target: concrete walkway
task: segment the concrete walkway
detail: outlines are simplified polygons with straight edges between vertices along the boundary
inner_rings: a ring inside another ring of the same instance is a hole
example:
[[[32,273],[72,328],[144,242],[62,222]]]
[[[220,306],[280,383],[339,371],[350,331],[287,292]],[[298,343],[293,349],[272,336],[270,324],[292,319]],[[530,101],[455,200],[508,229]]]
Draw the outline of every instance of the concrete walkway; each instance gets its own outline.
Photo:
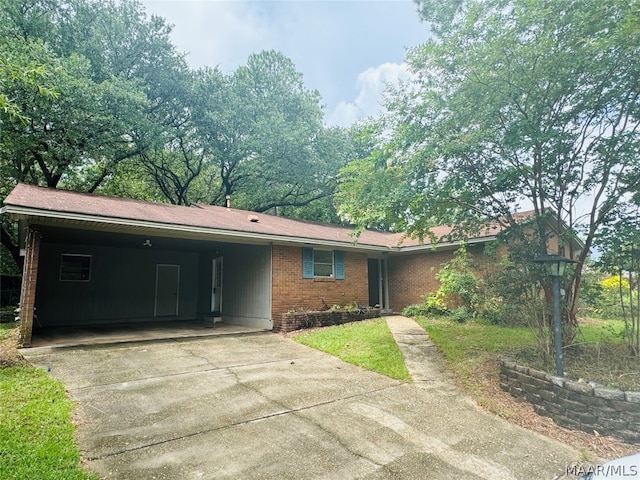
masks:
[[[404,357],[406,366],[416,386],[423,388],[435,389],[441,393],[446,392],[457,392],[452,375],[446,366],[440,353],[424,329],[413,320],[402,316],[390,316],[386,318],[388,326],[396,342]]]
[[[523,429],[481,411],[454,386],[425,333],[410,319],[391,317],[387,320],[407,359],[407,363],[416,381],[409,385],[357,367],[276,334],[267,333],[59,348],[27,349],[22,351],[29,361],[47,369],[64,383],[77,407],[77,442],[89,468],[103,478],[123,480],[226,479],[328,479],[541,480],[561,479],[569,464],[579,461],[579,453],[562,444]]]

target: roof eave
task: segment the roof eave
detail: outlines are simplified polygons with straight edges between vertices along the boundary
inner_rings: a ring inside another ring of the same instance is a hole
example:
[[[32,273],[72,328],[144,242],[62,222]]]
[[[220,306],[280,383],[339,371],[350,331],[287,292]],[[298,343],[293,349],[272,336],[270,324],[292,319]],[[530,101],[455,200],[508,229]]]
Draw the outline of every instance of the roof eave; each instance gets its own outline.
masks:
[[[17,219],[42,218],[80,222],[91,222],[114,226],[130,227],[168,232],[178,232],[185,234],[203,235],[240,241],[250,241],[264,243],[273,243],[328,246],[338,248],[382,252],[389,251],[389,247],[380,245],[364,244],[353,242],[344,242],[293,236],[260,233],[236,230],[231,230],[216,228],[191,226],[169,223],[138,220],[116,217],[110,217],[68,212],[63,213],[56,211],[11,205],[6,205],[0,209],[0,213],[7,213]]]

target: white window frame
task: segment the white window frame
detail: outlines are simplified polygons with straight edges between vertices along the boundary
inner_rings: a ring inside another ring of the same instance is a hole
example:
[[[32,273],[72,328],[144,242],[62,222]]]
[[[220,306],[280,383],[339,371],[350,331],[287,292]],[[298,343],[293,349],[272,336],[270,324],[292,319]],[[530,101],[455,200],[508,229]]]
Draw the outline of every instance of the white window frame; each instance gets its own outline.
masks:
[[[313,269],[315,278],[335,278],[335,255],[333,250],[325,249],[321,249],[313,248]],[[316,252],[327,252],[331,254],[331,263],[325,262],[316,262]],[[325,266],[330,265],[331,267],[331,273],[328,275],[317,275],[317,265]]]

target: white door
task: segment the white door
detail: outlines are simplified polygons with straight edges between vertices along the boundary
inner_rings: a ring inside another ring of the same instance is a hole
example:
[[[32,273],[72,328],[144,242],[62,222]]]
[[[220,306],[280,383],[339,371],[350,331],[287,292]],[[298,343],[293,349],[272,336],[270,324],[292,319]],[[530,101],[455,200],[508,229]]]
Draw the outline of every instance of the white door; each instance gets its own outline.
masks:
[[[156,270],[155,317],[166,316],[178,316],[179,294],[180,265],[174,265],[158,264]]]
[[[222,293],[223,263],[223,257],[218,257],[213,259],[212,264],[212,284],[211,307],[211,312],[218,313],[222,313]]]

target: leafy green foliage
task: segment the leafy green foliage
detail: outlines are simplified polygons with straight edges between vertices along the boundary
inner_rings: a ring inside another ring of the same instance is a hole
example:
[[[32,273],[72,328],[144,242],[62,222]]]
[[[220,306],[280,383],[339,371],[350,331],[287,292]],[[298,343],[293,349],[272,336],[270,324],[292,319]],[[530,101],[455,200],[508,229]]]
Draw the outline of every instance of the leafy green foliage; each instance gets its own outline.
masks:
[[[640,46],[637,0],[593,0],[558,2],[538,0],[419,0],[419,9],[435,37],[410,51],[407,58],[415,80],[391,96],[376,150],[361,162],[373,170],[365,176],[348,175],[348,180],[341,184],[339,211],[350,215],[350,219],[365,227],[378,219],[421,238],[435,225],[454,225],[453,238],[463,239],[478,234],[491,224],[518,230],[521,218],[514,213],[523,208],[534,208],[529,226],[532,236],[530,256],[556,252],[578,259],[571,281],[567,286],[566,341],[574,340],[582,267],[598,231],[609,222],[617,205],[627,203],[640,184],[640,122],[637,51]],[[378,189],[381,179],[394,183],[395,197],[366,195]],[[575,241],[580,234],[585,248]],[[558,237],[558,245],[548,239]]]
[[[304,333],[293,337],[297,342],[307,345],[335,356],[345,361],[399,380],[410,381],[411,378],[404,363],[404,359],[392,336],[384,319],[375,319],[341,325]]]
[[[232,195],[233,206],[260,211],[275,210],[280,214],[325,221],[338,220],[331,198],[337,185],[337,171],[356,155],[356,131],[324,127],[319,92],[308,90],[292,61],[277,51],[269,51],[251,55],[246,64],[225,75],[217,69],[190,70],[170,40],[171,27],[161,17],[148,16],[138,0],[0,0],[0,197],[5,197],[17,182],[187,205],[196,202],[224,205],[226,195]],[[19,270],[20,260],[15,227],[3,219],[0,240]]]
[[[623,319],[629,313],[628,309],[633,305],[637,304],[637,292],[633,289],[626,278],[621,278],[617,275],[613,276],[607,276],[600,273],[600,280],[592,283],[585,281],[585,287],[583,290],[582,298],[587,307],[585,313],[597,318],[608,319]],[[632,295],[629,303],[629,291]]]
[[[335,188],[337,170],[351,158],[351,139],[344,129],[323,127],[319,93],[305,88],[302,76],[291,61],[279,52],[266,51],[250,56],[247,63],[230,74],[222,74],[216,70],[204,69],[196,74],[197,100],[191,108],[195,128],[202,145],[201,151],[206,155],[211,181],[206,202],[214,204],[224,204],[226,195],[232,195],[233,206],[262,212],[277,207],[285,207],[284,213],[296,213],[293,209],[303,207],[331,196]]]
[[[640,207],[631,208],[620,205],[617,210],[617,220],[598,237],[598,244],[606,249],[600,260],[599,264],[604,270],[614,274],[612,282],[602,282],[603,298],[613,304],[612,299],[617,295],[621,316],[625,323],[625,335],[630,350],[635,356],[640,355],[640,229]]]
[[[340,217],[357,226],[359,231],[365,228],[386,231],[401,231],[405,225],[404,220],[398,212],[401,207],[397,204],[402,197],[402,188],[405,182],[403,169],[386,166],[386,152],[378,142],[377,136],[381,135],[382,125],[372,123],[360,126],[357,137],[360,147],[358,152],[362,156],[351,161],[341,169],[338,180],[340,186],[335,196]]]
[[[66,184],[74,188],[92,191],[108,176],[113,165],[138,153],[140,146],[135,141],[148,124],[146,114],[158,105],[150,94],[153,89],[149,73],[152,67],[168,74],[184,65],[173,50],[168,37],[169,29],[161,22],[147,19],[139,4],[133,1],[117,2],[88,2],[39,0],[12,2],[4,0],[1,9],[4,34],[0,43],[24,64],[39,64],[43,73],[35,80],[23,75],[3,78],[3,89],[20,107],[19,116],[0,117],[3,127],[0,137],[0,148],[9,166],[10,179],[56,187]],[[56,93],[51,95],[34,95],[34,91]]]
[[[423,297],[424,303],[414,305],[410,305],[404,308],[401,315],[413,317],[432,315],[438,316],[447,314],[448,310],[444,302],[441,297],[437,296],[437,294],[428,294]]]
[[[453,259],[447,263],[435,274],[440,283],[438,291],[424,295],[424,305],[413,305],[406,308],[402,313],[409,316],[449,314],[460,323],[485,314],[489,300],[486,296],[484,279],[483,280],[466,248],[462,246],[455,254]]]
[[[449,307],[455,307],[458,312],[457,318],[462,321],[479,314],[482,308],[483,298],[482,292],[483,286],[483,282],[479,275],[473,271],[473,267],[471,259],[467,252],[465,247],[461,247],[455,254],[453,259],[442,267],[442,269],[436,274],[436,278],[440,281],[440,286],[436,294],[437,297],[444,299]]]

